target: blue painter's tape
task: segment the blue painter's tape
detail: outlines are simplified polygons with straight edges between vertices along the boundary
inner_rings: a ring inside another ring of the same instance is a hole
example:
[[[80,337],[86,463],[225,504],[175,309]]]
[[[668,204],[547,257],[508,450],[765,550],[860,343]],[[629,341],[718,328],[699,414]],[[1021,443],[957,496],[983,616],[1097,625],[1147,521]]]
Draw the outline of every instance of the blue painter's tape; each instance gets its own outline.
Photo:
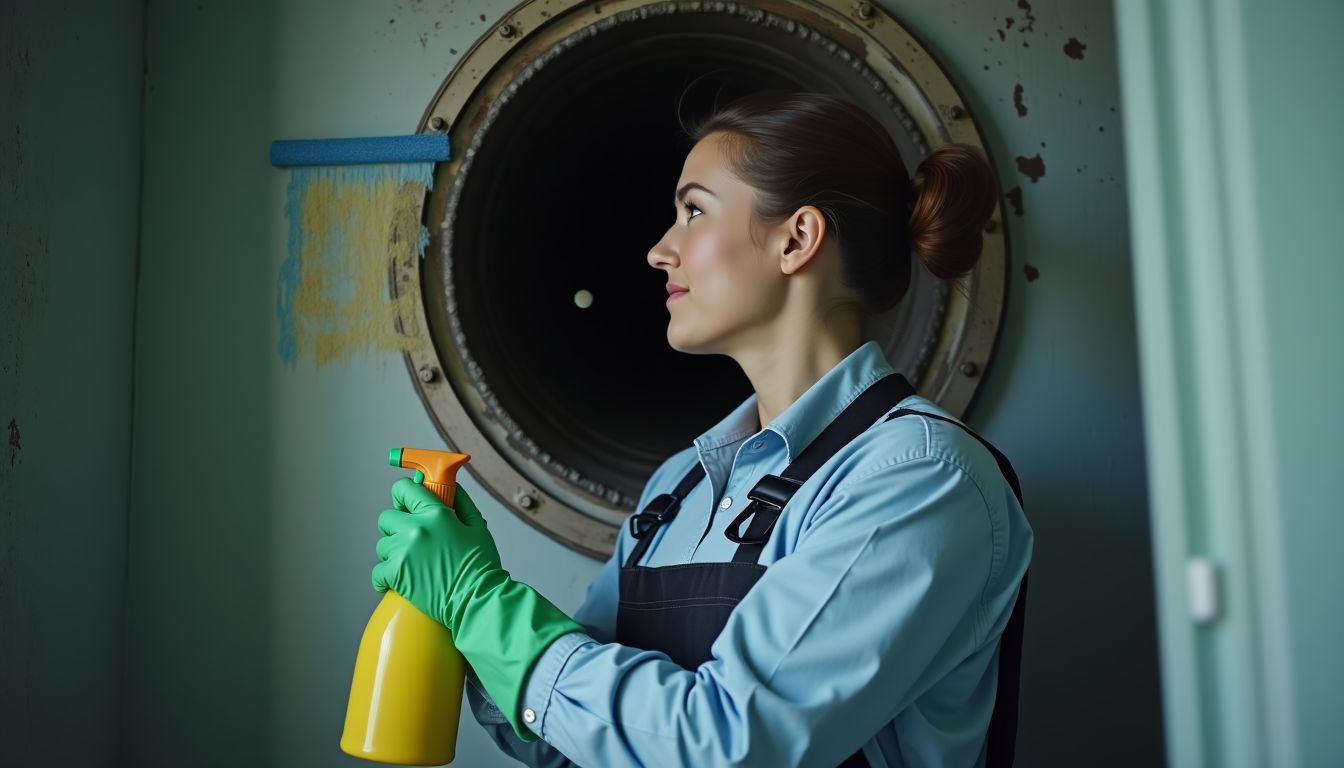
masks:
[[[340,139],[278,140],[271,142],[270,161],[273,166],[280,167],[422,162],[429,161],[446,161],[450,159],[449,137],[445,134],[434,134]]]

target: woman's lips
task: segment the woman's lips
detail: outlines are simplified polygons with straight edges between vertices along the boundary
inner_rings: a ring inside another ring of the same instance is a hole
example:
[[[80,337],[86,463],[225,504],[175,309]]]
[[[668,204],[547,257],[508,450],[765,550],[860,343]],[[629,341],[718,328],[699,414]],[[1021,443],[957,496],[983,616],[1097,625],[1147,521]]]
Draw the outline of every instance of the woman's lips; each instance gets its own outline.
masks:
[[[669,304],[681,296],[689,292],[685,290],[676,290],[670,293],[666,301]]]

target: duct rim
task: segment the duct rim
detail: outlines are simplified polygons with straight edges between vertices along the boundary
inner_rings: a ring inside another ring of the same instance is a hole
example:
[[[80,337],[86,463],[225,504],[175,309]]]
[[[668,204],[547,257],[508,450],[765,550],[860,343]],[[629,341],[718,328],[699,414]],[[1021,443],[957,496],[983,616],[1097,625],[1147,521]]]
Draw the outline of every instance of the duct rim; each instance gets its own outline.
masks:
[[[445,254],[443,265],[428,256],[423,266],[412,258],[393,261],[389,277],[400,330],[412,340],[404,359],[423,404],[450,449],[472,454],[471,469],[483,484],[518,516],[567,546],[600,560],[610,556],[622,521],[633,509],[629,495],[595,482],[527,442],[527,434],[498,405],[458,323],[451,279],[454,216],[479,145],[510,101],[535,73],[563,57],[570,48],[623,25],[679,14],[722,14],[779,29],[826,49],[884,97],[922,157],[930,146],[953,141],[978,146],[992,159],[968,108],[952,83],[921,43],[885,11],[867,4],[781,0],[759,3],[536,0],[515,7],[477,40],[449,74],[421,119],[420,132],[447,131],[454,149],[453,158],[437,166],[433,188],[423,202],[423,221],[429,232],[428,254]],[[949,291],[940,282],[934,289],[936,305],[909,374],[921,393],[958,416],[966,414],[989,368],[1001,326],[1006,295],[1007,238],[1000,205],[985,232],[981,263],[965,282],[966,292]],[[514,448],[513,459],[500,446]]]

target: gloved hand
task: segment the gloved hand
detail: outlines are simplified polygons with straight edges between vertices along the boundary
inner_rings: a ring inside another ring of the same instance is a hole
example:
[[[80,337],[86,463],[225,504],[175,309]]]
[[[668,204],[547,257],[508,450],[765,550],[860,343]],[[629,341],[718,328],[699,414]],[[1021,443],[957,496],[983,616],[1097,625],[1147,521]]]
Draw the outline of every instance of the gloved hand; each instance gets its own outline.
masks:
[[[456,487],[453,510],[442,503],[432,492],[407,477],[392,484],[393,509],[385,510],[379,517],[379,529],[384,535],[375,548],[381,562],[373,568],[372,580],[376,591],[391,589],[452,631],[454,643],[522,740],[532,741],[538,738],[521,723],[521,701],[526,677],[536,659],[556,637],[583,628],[528,585],[512,579],[502,567],[498,551],[484,519],[461,484]]]
[[[391,491],[394,508],[383,510],[378,519],[378,529],[385,535],[377,542],[376,552],[381,562],[373,568],[372,577],[374,589],[380,593],[391,588],[421,611],[452,630],[449,611],[449,600],[457,586],[479,577],[488,570],[501,568],[501,560],[494,541],[481,514],[463,486],[457,485],[454,497],[455,509],[446,506],[430,491],[407,476],[394,482]]]

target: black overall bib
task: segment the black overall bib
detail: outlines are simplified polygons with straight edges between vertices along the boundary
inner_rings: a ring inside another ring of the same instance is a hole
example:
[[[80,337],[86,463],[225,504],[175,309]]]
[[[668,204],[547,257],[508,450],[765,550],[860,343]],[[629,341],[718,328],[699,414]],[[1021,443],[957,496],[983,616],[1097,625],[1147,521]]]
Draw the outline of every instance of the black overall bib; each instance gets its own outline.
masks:
[[[704,476],[704,468],[698,461],[671,493],[660,494],[629,521],[637,543],[620,572],[616,641],[625,646],[662,651],[681,666],[692,671],[711,658],[710,648],[727,622],[730,613],[767,569],[757,562],[777,518],[795,491],[829,458],[875,422],[888,408],[916,392],[901,373],[884,376],[853,401],[780,475],[765,475],[748,494],[751,503],[727,527],[726,536],[739,544],[732,561],[652,567],[638,565],[659,526],[675,517],[681,502]],[[988,734],[987,767],[1011,766],[1014,757],[1022,634],[1027,580],[1025,572],[1015,604],[1000,641],[999,682]],[[1021,493],[1017,477],[1005,456],[977,434],[948,418],[901,408],[883,420],[914,413],[958,424],[991,451],[1021,504]],[[839,768],[868,768],[862,748],[846,759]],[[744,534],[739,529],[748,518],[752,519]]]

